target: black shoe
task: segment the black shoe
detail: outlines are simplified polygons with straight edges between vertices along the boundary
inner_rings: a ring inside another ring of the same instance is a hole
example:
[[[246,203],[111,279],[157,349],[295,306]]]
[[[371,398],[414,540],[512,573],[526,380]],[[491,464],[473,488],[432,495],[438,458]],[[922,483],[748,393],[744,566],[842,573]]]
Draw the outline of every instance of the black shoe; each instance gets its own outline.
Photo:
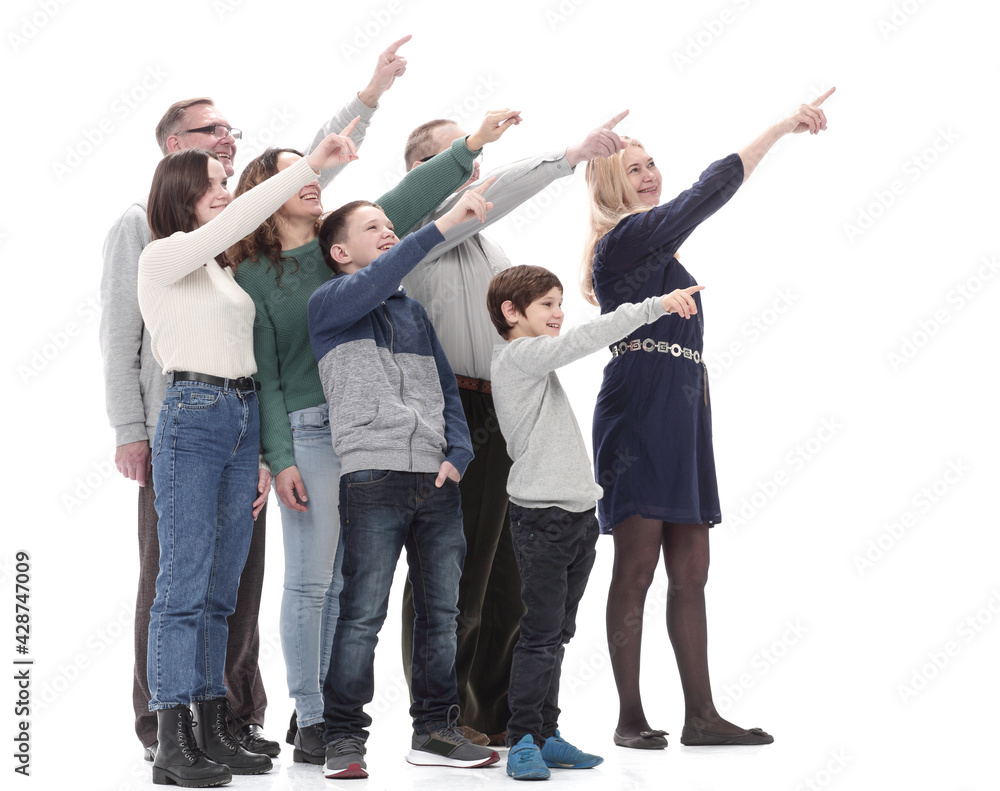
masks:
[[[297,729],[297,712],[293,709],[291,716],[288,730],[286,732],[286,743],[294,746],[294,740]]]
[[[280,745],[276,741],[267,739],[263,734],[259,725],[252,724],[244,725],[239,731],[239,740],[244,749],[251,753],[266,755],[272,757],[277,757],[280,753]]]
[[[198,745],[193,730],[193,714],[187,706],[179,705],[173,708],[157,710],[157,746],[152,768],[152,779],[154,784],[165,785],[174,784],[185,787],[208,787],[224,785],[232,781],[232,773],[228,766],[210,760]]]
[[[324,738],[324,722],[297,728],[294,740],[293,762],[314,764],[321,765],[325,763],[326,758]]]
[[[265,773],[273,767],[269,756],[249,752],[243,748],[235,731],[234,717],[228,698],[205,699],[195,704],[198,714],[197,733],[204,752],[211,760],[227,765],[232,773],[241,775]]]
[[[155,742],[149,746],[144,748],[144,752],[143,757],[145,761],[152,762],[156,759],[155,758],[157,747],[157,743]]]

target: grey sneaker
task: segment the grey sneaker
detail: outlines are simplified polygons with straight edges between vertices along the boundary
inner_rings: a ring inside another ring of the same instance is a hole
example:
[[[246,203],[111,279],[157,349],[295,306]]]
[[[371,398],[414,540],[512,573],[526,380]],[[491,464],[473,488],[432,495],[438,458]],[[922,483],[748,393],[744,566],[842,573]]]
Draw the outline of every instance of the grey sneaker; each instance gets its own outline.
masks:
[[[407,757],[409,763],[422,766],[439,766],[463,768],[483,767],[500,761],[498,753],[490,748],[472,744],[462,733],[461,728],[453,725],[425,734],[414,734],[412,738],[411,749]]]
[[[326,760],[324,772],[326,778],[349,779],[360,779],[367,778],[366,765],[363,757],[366,752],[365,742],[359,737],[354,735],[348,735],[336,739],[325,747]]]

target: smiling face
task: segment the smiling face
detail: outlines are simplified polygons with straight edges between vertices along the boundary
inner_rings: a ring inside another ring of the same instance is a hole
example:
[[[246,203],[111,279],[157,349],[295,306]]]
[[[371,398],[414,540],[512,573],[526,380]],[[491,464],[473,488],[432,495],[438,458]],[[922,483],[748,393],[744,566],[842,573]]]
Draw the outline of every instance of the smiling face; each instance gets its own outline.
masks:
[[[536,337],[544,335],[555,337],[559,335],[564,316],[562,309],[563,291],[558,287],[552,287],[547,293],[529,303],[523,314],[516,310],[511,302],[505,302],[503,308],[505,314],[511,327],[508,337],[512,339],[520,337]]]
[[[217,153],[228,177],[235,173],[233,162],[236,150],[236,140],[230,133],[222,138],[217,138],[210,132],[183,132],[170,136],[167,140],[168,150],[173,151],[188,148],[199,148]],[[187,108],[182,130],[201,128],[215,124],[230,125],[223,115],[211,104],[198,104]]]
[[[360,206],[346,219],[347,233],[342,242],[333,244],[330,249],[331,256],[337,262],[339,270],[347,275],[368,266],[373,260],[400,241],[394,232],[392,224],[381,209],[370,206]]]
[[[319,181],[314,180],[301,189],[297,194],[287,200],[277,212],[279,218],[289,224],[294,224],[298,221],[307,221],[311,224],[322,215],[323,211]],[[293,153],[283,152],[277,158],[276,166],[278,173],[296,163],[301,157]]]
[[[208,173],[209,187],[195,205],[195,215],[199,227],[204,225],[218,215],[227,206],[231,199],[231,195],[227,187],[228,177],[223,163],[213,158],[208,158]]]
[[[659,202],[662,178],[660,172],[651,156],[641,147],[634,145],[628,147],[622,155],[622,162],[627,179],[638,194],[639,199],[645,206],[656,206]]]

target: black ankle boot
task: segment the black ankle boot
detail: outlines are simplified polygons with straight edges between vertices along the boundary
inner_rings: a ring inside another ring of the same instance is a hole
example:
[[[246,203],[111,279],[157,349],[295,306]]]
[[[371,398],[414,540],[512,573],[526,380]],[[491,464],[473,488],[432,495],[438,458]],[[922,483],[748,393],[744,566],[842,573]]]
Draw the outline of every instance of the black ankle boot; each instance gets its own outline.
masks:
[[[260,774],[269,771],[272,767],[271,759],[266,755],[251,753],[242,747],[236,735],[232,711],[228,698],[214,698],[195,703],[197,715],[197,727],[196,732],[203,750],[211,760],[227,765],[234,775]]]
[[[193,714],[187,706],[179,705],[173,708],[157,710],[157,733],[158,743],[152,769],[153,783],[163,785],[174,784],[185,787],[208,787],[224,785],[231,782],[232,774],[228,767],[210,760],[198,745],[193,730]]]

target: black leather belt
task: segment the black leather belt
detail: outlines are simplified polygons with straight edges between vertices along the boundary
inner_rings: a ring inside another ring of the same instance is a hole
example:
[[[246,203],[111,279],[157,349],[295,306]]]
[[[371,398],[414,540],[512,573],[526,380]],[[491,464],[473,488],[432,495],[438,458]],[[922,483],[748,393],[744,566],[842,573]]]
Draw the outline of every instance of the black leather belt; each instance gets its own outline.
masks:
[[[186,381],[203,383],[240,391],[255,391],[260,389],[260,384],[253,377],[225,378],[201,373],[185,371],[172,371],[169,376],[169,384],[172,385],[176,382]]]

